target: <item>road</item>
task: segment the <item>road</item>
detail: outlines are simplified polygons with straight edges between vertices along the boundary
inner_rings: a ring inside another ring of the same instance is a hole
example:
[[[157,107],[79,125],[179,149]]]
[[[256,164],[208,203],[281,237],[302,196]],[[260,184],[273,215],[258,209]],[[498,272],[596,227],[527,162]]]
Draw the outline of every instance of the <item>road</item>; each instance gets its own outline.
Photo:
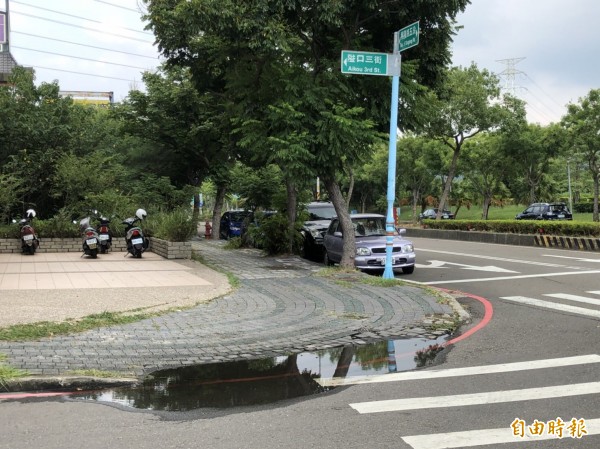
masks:
[[[484,317],[486,300],[494,313],[487,325],[442,353],[435,366],[413,372],[384,375],[338,387],[327,393],[303,399],[256,407],[169,413],[136,412],[115,407],[53,399],[0,404],[0,422],[11,431],[3,432],[0,448],[24,447],[21,443],[25,440],[32,447],[73,448],[129,447],[134,448],[395,448],[432,449],[445,447],[518,448],[575,448],[598,449],[600,443],[600,254],[558,250],[423,239],[414,239],[419,262],[414,274],[397,276],[403,279],[449,290],[473,313],[475,326]],[[520,437],[527,428],[538,433]]]

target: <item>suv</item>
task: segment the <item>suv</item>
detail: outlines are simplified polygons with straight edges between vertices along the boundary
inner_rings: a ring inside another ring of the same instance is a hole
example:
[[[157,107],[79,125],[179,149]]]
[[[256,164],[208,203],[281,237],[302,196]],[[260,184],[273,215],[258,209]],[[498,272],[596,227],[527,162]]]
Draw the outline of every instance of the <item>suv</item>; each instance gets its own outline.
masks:
[[[565,203],[533,203],[524,211],[516,215],[517,220],[527,219],[542,220],[572,220],[572,215]]]
[[[306,207],[309,217],[302,227],[301,232],[303,240],[302,239],[301,255],[306,258],[314,258],[321,259],[323,255],[323,236],[333,218],[337,216],[333,203],[329,202],[311,202]]]

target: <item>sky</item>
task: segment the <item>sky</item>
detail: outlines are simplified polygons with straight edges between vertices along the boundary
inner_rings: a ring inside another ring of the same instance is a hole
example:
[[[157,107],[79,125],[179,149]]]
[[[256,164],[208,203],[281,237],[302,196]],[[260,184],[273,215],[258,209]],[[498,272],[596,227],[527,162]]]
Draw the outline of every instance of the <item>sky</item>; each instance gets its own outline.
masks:
[[[457,18],[458,24],[464,26],[455,37],[452,47],[453,65],[465,67],[474,62],[481,69],[486,69],[500,76],[502,85],[527,103],[528,121],[544,125],[559,121],[564,114],[568,103],[576,103],[592,89],[600,88],[600,29],[597,24],[600,17],[600,0],[473,0]],[[153,70],[161,63],[152,33],[144,30],[138,0],[10,0],[11,25],[10,51],[20,65],[35,67],[37,83],[58,80],[61,90],[75,91],[114,92],[114,101],[122,101],[133,86],[142,89],[141,74],[144,70]],[[5,0],[0,0],[0,9],[4,9]]]

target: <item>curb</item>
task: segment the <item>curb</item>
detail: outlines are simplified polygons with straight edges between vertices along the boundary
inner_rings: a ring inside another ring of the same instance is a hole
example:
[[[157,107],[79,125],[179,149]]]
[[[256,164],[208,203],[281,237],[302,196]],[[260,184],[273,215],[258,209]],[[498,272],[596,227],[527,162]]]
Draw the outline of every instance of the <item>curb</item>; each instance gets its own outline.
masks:
[[[102,389],[136,385],[141,379],[133,378],[105,378],[89,376],[66,376],[46,377],[28,376],[26,377],[9,379],[2,384],[2,391],[10,393],[28,391],[44,391],[61,392],[77,390],[78,391]]]

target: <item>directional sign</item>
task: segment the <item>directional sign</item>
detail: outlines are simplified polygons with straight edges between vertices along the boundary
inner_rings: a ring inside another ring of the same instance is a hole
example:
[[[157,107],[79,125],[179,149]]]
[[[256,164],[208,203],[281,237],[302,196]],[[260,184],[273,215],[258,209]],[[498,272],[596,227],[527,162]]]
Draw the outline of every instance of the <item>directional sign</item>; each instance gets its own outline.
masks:
[[[395,76],[399,75],[400,65],[398,61],[398,56],[393,54],[367,52],[348,50],[343,50],[341,54],[341,72],[345,74],[373,75],[386,76]]]
[[[399,41],[398,51],[401,52],[407,49],[418,45],[419,41],[419,32],[420,28],[419,26],[419,22],[414,22],[414,23],[398,31],[398,43]]]

